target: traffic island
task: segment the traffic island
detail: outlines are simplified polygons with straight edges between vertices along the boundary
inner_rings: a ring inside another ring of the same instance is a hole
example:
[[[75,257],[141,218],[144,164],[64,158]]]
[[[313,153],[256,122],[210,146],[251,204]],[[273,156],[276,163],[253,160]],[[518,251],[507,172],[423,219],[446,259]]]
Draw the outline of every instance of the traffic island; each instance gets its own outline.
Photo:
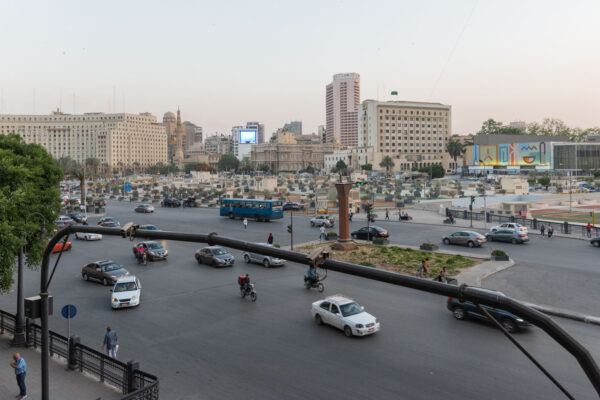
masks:
[[[436,278],[445,266],[447,278],[454,277],[461,273],[482,262],[483,260],[456,254],[448,254],[417,250],[412,248],[392,245],[378,245],[367,243],[359,243],[350,241],[356,248],[349,250],[338,248],[339,242],[333,243],[312,243],[295,247],[296,251],[309,254],[315,247],[321,247],[329,252],[329,258],[354,263],[383,270],[405,274],[416,275],[420,264],[423,260],[428,260],[429,267],[427,272],[422,274],[424,278]]]

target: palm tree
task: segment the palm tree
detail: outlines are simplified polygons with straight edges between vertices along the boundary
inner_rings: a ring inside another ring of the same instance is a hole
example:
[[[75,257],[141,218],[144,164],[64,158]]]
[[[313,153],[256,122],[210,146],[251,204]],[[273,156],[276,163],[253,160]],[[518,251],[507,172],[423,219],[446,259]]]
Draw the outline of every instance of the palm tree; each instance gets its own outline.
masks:
[[[453,158],[455,166],[455,170],[457,167],[457,158],[461,156],[466,152],[466,148],[465,147],[460,141],[456,140],[452,140],[448,142],[446,146],[446,150],[451,157]]]
[[[385,156],[379,165],[382,167],[386,169],[386,176],[388,176],[390,171],[395,165],[391,157],[389,156]]]

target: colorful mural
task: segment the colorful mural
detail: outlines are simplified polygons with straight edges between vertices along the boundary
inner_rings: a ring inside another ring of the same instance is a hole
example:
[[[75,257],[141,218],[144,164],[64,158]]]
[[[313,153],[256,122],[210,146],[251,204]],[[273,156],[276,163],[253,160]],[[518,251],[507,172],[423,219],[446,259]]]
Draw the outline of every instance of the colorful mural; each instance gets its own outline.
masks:
[[[475,166],[528,166],[550,165],[551,161],[549,152],[547,153],[548,144],[543,142],[536,142],[532,143],[526,142],[524,143],[518,143],[491,145],[478,145],[468,146],[465,155],[468,165]]]

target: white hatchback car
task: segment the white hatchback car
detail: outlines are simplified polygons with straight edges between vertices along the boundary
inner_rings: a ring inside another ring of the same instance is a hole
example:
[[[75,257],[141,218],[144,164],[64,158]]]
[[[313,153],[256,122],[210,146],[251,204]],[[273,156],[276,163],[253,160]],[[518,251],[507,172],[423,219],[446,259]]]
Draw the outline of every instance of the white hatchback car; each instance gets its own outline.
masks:
[[[528,228],[518,223],[504,223],[498,226],[493,226],[490,230],[494,232],[501,229],[506,229],[515,231],[520,233],[527,234],[528,232]]]
[[[94,233],[76,232],[75,237],[79,240],[83,240],[90,241],[99,240],[103,239],[101,234]]]
[[[119,278],[111,291],[111,307],[114,309],[138,306],[140,304],[141,290],[141,285],[138,279],[134,276],[124,276],[126,277]]]
[[[334,226],[335,222],[333,218],[328,216],[329,215],[317,215],[310,220],[310,223],[312,227],[317,227],[324,226],[329,228]]]
[[[380,324],[376,318],[370,314],[364,311],[364,308],[350,298],[340,295],[334,295],[313,303],[311,310],[314,320],[318,325],[327,324],[331,325],[343,331],[347,337],[356,336],[364,336],[372,334],[380,330]]]

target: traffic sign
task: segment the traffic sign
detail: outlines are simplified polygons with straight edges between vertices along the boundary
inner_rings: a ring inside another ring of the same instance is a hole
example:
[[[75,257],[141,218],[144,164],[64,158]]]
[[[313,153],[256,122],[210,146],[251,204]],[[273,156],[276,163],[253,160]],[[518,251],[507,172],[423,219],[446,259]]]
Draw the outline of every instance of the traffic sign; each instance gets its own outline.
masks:
[[[62,308],[61,313],[64,318],[72,318],[77,314],[77,310],[75,306],[70,304],[66,305]]]

